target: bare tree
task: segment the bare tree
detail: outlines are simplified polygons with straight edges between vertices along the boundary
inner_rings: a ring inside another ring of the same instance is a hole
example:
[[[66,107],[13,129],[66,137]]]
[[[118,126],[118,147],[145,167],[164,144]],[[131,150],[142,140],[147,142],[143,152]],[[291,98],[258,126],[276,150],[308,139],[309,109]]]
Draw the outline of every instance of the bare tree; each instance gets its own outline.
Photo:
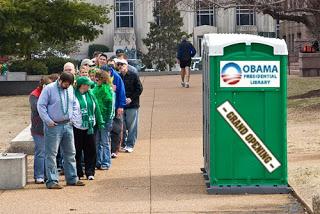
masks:
[[[311,32],[316,37],[319,39],[320,29],[320,0],[201,0],[202,5],[212,5],[217,8],[221,8],[225,9],[234,8],[238,6],[251,8],[252,9],[259,13],[266,14],[271,16],[275,19],[291,21],[299,23],[303,23]],[[196,5],[197,0],[166,0],[169,1],[173,1],[180,5],[181,10],[190,11],[195,11]]]

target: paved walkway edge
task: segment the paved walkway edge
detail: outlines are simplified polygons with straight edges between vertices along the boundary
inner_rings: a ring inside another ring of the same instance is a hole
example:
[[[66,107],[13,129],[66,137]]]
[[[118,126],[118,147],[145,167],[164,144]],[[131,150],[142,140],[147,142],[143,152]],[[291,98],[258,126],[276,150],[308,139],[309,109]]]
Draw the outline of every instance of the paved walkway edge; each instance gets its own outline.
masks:
[[[292,191],[292,193],[291,193],[293,197],[297,199],[300,204],[302,204],[308,214],[312,214],[313,213],[312,209],[305,201],[301,196],[300,198],[300,196],[290,184],[288,185],[291,187]]]

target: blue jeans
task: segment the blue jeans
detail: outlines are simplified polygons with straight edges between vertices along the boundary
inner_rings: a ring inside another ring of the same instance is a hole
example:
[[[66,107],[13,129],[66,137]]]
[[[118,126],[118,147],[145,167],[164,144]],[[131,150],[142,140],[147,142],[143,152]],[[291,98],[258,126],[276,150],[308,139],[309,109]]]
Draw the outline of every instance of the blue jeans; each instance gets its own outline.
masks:
[[[75,156],[76,152],[75,150],[74,141],[73,128],[71,123],[67,123],[65,124],[60,124],[53,127],[48,127],[46,124],[44,128],[45,146],[45,152],[46,170],[47,180],[46,184],[48,188],[54,184],[59,182],[59,176],[57,172],[56,156],[57,156],[59,145],[64,158],[63,165],[64,171],[67,184],[75,184],[78,180],[76,168],[76,163]]]
[[[60,147],[58,150],[57,159],[56,157],[57,165],[58,170],[63,170],[63,157]]]
[[[124,145],[127,147],[133,148],[135,145],[137,139],[138,131],[138,121],[139,109],[137,108],[131,108],[129,109],[125,109],[124,114],[124,128],[125,126],[124,133]]]
[[[101,130],[97,129],[95,133],[96,141],[96,149],[97,157],[96,164],[97,168],[104,167],[111,167],[111,162],[110,143],[110,132],[112,129],[112,120],[108,120],[110,121],[106,121],[105,128]]]
[[[33,139],[35,144],[34,153],[34,178],[37,179],[45,179],[45,151],[44,136],[39,135],[35,134],[32,134]]]

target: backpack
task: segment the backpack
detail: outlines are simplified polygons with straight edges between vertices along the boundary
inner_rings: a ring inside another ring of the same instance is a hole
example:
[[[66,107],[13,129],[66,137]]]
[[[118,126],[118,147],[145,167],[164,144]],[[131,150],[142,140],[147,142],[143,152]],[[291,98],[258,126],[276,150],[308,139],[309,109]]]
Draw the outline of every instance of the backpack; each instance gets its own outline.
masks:
[[[190,56],[193,57],[196,55],[196,51],[192,44],[190,44]]]
[[[196,51],[192,44],[188,42],[184,42],[180,44],[179,49],[178,57],[180,60],[187,61],[191,59],[191,57],[194,57],[196,53]]]

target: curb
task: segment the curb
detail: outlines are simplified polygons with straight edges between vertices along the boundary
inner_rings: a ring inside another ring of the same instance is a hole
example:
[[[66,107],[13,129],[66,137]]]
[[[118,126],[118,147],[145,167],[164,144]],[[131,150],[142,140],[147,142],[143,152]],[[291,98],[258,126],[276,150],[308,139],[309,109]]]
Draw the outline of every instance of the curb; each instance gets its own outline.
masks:
[[[302,204],[305,210],[308,214],[313,214],[313,211],[312,210],[308,205],[303,199],[303,198],[298,195],[298,194],[291,185],[290,186],[292,190],[291,194],[292,194],[293,197],[297,199],[300,204]]]

